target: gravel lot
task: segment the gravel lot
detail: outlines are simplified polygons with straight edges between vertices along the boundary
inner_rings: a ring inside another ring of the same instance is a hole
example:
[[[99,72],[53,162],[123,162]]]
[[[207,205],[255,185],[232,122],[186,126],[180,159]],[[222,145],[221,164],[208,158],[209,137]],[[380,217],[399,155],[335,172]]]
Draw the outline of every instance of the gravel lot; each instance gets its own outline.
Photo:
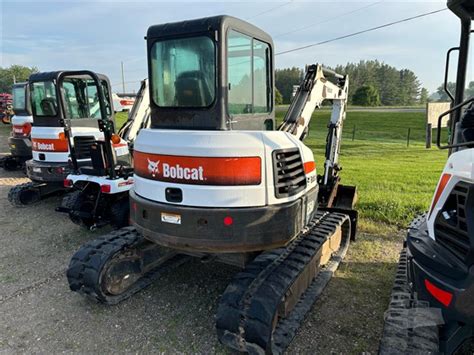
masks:
[[[12,185],[27,181],[21,172],[10,173],[0,170],[0,208],[3,212],[0,218],[2,246],[0,253],[0,352],[10,353],[27,352],[53,353],[64,352],[102,352],[227,353],[226,349],[218,343],[214,328],[214,318],[219,297],[237,270],[229,266],[193,261],[164,276],[152,286],[119,305],[110,307],[95,304],[69,291],[65,274],[69,259],[77,248],[86,241],[106,232],[102,230],[92,233],[83,230],[69,221],[66,216],[55,212],[54,208],[60,203],[61,197],[55,196],[36,205],[20,209],[11,207],[6,197]],[[376,352],[383,321],[383,312],[387,304],[402,235],[395,233],[380,238],[370,234],[361,234],[358,242],[354,243],[347,258],[319,301],[315,305],[289,349],[289,353],[312,353],[316,352],[359,353],[363,351]],[[0,152],[7,153],[6,139],[9,128],[0,126]]]

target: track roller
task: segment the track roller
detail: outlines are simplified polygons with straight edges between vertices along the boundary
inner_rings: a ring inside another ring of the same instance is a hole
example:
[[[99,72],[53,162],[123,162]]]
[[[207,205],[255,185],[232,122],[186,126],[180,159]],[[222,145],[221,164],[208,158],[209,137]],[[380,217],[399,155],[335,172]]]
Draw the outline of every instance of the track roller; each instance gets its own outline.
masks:
[[[216,326],[219,339],[222,343],[238,351],[254,354],[279,354],[285,351],[307,313],[322,292],[345,255],[349,246],[351,227],[348,215],[331,212],[318,212],[308,229],[286,247],[262,253],[234,278],[222,296],[218,309]]]
[[[148,241],[132,227],[126,227],[108,234],[85,244],[75,253],[70,262],[67,272],[69,286],[72,291],[78,292],[98,302],[111,305],[121,302],[149,285],[166,270],[182,264],[190,258],[162,248],[156,244]]]

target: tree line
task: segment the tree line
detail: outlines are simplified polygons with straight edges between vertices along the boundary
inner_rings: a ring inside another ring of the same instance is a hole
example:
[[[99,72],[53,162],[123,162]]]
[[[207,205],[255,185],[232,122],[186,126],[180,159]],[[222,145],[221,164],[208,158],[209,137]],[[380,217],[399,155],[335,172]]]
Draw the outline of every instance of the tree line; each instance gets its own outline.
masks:
[[[0,93],[11,93],[12,89],[13,82],[23,82],[27,81],[30,75],[34,73],[38,72],[38,68],[34,67],[29,67],[18,65],[12,65],[9,67],[0,67]]]
[[[399,69],[377,60],[361,61],[357,63],[348,63],[345,65],[339,65],[333,68],[336,72],[349,75],[349,103],[354,105],[373,106],[383,105],[392,106],[408,106],[427,102],[429,94],[427,89],[422,87],[417,77],[414,72],[408,69]],[[275,75],[275,83],[276,87],[281,94],[283,103],[288,103],[290,102],[293,89],[293,85],[298,85],[304,75],[303,70],[293,67],[294,68],[277,69]]]

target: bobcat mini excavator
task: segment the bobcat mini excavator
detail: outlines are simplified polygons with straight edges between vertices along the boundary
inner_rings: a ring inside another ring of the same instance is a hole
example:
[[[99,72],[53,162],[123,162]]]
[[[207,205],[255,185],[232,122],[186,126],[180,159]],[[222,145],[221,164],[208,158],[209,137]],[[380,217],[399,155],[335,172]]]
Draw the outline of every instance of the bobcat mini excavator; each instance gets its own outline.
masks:
[[[0,159],[0,166],[6,170],[24,169],[26,161],[32,158],[32,145],[30,136],[33,122],[29,97],[29,93],[28,82],[14,84],[12,90],[12,105],[14,114],[11,120],[12,128],[11,134],[8,140],[8,144],[10,149],[10,154]]]
[[[26,162],[27,177],[31,178],[31,182],[15,186],[9,192],[8,199],[15,206],[21,206],[34,203],[49,195],[65,190],[64,181],[70,171],[70,152],[67,139],[63,127],[65,119],[70,119],[76,152],[81,152],[77,158],[79,162],[90,161],[89,150],[91,140],[96,140],[103,137],[97,126],[97,119],[100,113],[96,86],[91,77],[78,75],[71,71],[57,71],[32,74],[29,79],[29,87],[34,126],[31,131],[33,158]],[[109,111],[111,106],[108,78],[100,75],[100,79],[105,91],[106,101],[99,101],[103,105],[107,105]],[[66,105],[58,105],[63,97]]]
[[[146,286],[161,272],[184,262],[189,256],[231,264],[242,268],[222,295],[217,314],[217,334],[222,343],[236,350],[257,353],[280,353],[288,346],[304,316],[321,293],[348,249],[350,239],[355,237],[357,214],[354,210],[355,188],[339,184],[338,160],[349,85],[348,78],[318,65],[309,66],[281,126],[275,130],[274,92],[274,50],[271,36],[246,22],[227,15],[149,27],[147,35],[151,120],[151,128],[141,130],[135,142],[134,153],[135,182],[130,191],[130,217],[133,225],[111,233],[82,246],[71,259],[67,274],[70,288],[100,302],[114,305]],[[312,150],[304,145],[313,111],[326,100],[332,100],[332,113],[328,129],[324,173],[318,176]]]
[[[91,140],[90,151],[91,156],[99,154],[101,159],[92,159],[90,164],[79,164],[77,155],[82,153],[77,151],[71,138],[71,119],[65,120],[64,131],[68,138],[71,160],[73,167],[72,171],[64,181],[66,186],[75,190],[65,196],[61,206],[55,210],[68,213],[71,221],[89,229],[93,229],[110,224],[117,229],[129,225],[129,204],[128,193],[133,183],[133,161],[131,156],[135,139],[140,129],[149,127],[150,122],[149,107],[149,96],[147,80],[142,83],[127,121],[116,135],[113,125],[106,124],[110,118],[106,116],[97,121],[101,130],[104,134],[105,140],[95,141]],[[104,145],[111,140],[113,149],[108,152]]]
[[[470,0],[448,0],[448,8],[461,19],[461,38],[459,47],[451,48],[448,52],[445,76],[445,89],[452,102],[451,109],[440,116],[438,121],[437,144],[440,149],[449,149],[450,154],[436,189],[429,212],[416,218],[409,227],[404,247],[401,254],[389,307],[386,313],[383,335],[379,350],[381,354],[406,353],[453,353],[468,339],[474,337],[474,156],[474,96],[465,100],[465,92],[471,24],[474,17],[474,2]],[[450,55],[454,50],[459,52],[455,93],[451,93],[447,88],[447,83]],[[450,136],[448,145],[441,144],[441,126],[442,120],[450,117]]]

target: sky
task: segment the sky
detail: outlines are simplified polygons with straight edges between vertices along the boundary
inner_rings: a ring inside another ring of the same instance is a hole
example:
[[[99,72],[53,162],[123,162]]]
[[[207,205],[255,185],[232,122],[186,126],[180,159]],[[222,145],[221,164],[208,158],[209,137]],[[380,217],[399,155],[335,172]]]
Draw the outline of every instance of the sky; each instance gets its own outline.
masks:
[[[42,71],[65,69],[89,69],[105,74],[109,77],[115,91],[122,91],[121,63],[123,62],[126,91],[137,90],[141,79],[147,76],[145,34],[150,25],[223,14],[241,18],[261,28],[273,37],[276,53],[341,36],[423,13],[445,8],[445,1],[337,1],[240,1],[173,1],[69,0],[29,1],[17,0],[0,0],[0,67],[7,67],[14,64],[38,67]],[[406,68],[415,72],[423,86],[432,92],[443,82],[446,50],[459,44],[459,21],[449,10],[357,36],[276,56],[276,67],[280,68],[317,63],[333,66],[346,63],[377,59],[400,69]],[[471,60],[468,80],[474,80]],[[454,79],[455,66],[450,70]]]

